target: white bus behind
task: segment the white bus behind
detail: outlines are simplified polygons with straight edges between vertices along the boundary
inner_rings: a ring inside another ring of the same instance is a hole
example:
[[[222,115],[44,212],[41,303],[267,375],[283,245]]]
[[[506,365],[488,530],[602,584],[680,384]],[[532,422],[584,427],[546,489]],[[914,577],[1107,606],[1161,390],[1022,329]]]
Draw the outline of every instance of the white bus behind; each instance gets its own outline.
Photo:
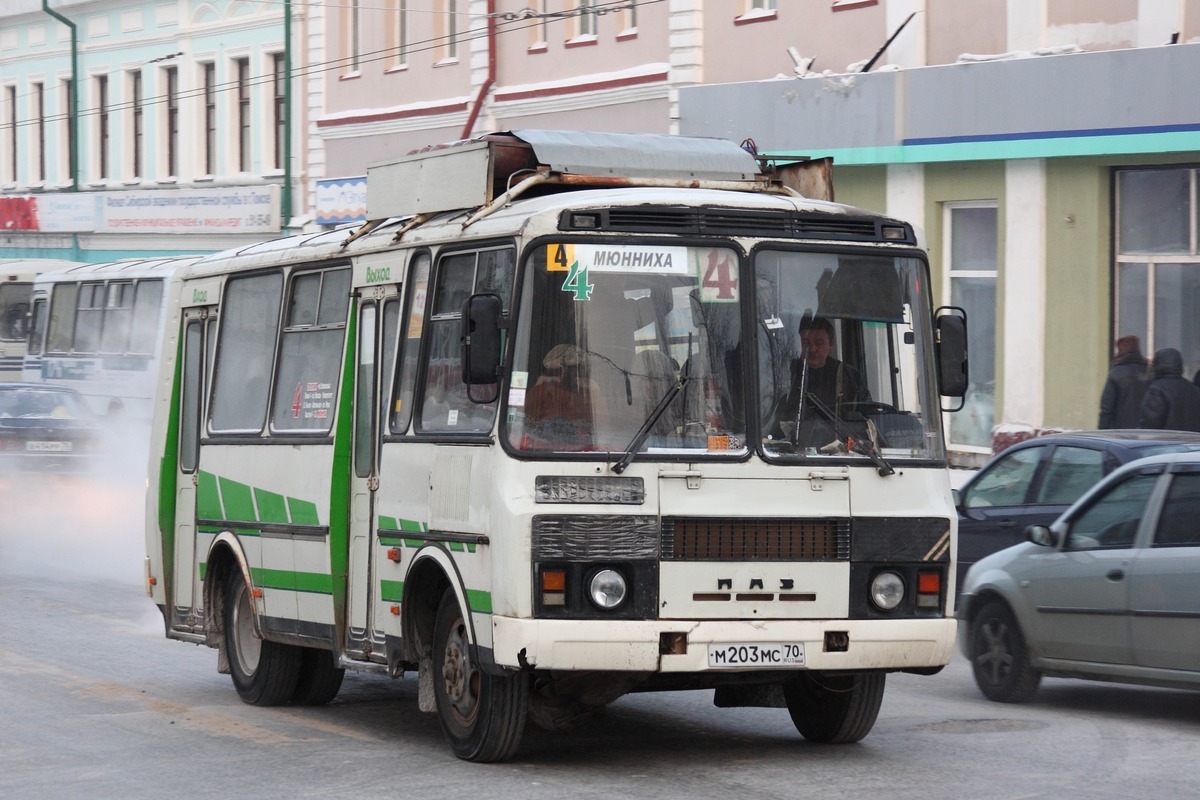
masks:
[[[72,266],[77,266],[80,262],[52,259],[0,259],[0,381],[21,381],[27,346],[32,304],[33,279],[41,273],[65,269]]]

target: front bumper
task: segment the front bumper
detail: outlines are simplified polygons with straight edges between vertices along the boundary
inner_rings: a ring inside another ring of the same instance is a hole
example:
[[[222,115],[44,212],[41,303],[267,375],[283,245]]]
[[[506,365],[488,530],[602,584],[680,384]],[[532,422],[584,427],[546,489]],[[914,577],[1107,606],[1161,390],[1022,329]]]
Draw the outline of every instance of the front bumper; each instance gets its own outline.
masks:
[[[888,670],[939,667],[950,663],[958,626],[955,618],[884,620],[691,621],[686,620],[619,621],[531,620],[492,616],[492,654],[496,664],[503,667],[567,670],[691,673],[731,671],[731,667],[709,667],[708,644],[804,643],[806,668],[820,670]],[[680,654],[661,654],[662,633],[686,633],[687,650]],[[826,632],[846,633],[849,645],[842,651],[826,651]]]

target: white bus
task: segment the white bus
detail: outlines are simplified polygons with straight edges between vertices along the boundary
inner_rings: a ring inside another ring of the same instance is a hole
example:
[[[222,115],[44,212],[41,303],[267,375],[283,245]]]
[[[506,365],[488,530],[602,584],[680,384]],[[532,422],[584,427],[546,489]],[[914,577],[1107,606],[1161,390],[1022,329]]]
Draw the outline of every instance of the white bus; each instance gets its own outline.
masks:
[[[55,383],[79,390],[97,416],[148,422],[150,418],[167,294],[167,289],[182,266],[195,260],[195,256],[147,259],[130,259],[104,263],[79,264],[43,274],[34,279],[28,345],[22,371],[24,381]]]
[[[0,381],[16,381],[21,379],[27,345],[33,280],[40,273],[62,269],[79,264],[72,261],[52,259],[0,259]]]
[[[288,238],[188,264],[172,296],[152,435],[147,517],[147,591],[163,613],[167,637],[214,646],[241,699],[252,704],[322,704],[337,695],[345,669],[416,675],[420,709],[434,713],[459,758],[495,762],[515,753],[526,723],[564,727],[630,691],[713,689],[717,705],[786,707],[803,737],[826,742],[857,741],[874,725],[888,671],[936,673],[953,655],[954,518],[938,395],[961,397],[965,384],[965,319],[932,310],[926,256],[911,225],[874,214],[798,196],[760,172],[754,157],[728,142],[663,136],[516,131],[419,153],[370,169],[367,223],[359,228]],[[818,397],[820,372],[841,361],[841,375],[866,384],[871,398]],[[811,365],[798,330],[828,320],[837,360]]]

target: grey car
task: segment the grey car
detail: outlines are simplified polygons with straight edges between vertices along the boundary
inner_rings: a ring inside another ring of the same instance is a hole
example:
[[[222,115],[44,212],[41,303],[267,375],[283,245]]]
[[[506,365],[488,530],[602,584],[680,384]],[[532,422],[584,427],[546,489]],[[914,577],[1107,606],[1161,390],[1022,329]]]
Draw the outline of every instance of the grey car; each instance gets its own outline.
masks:
[[[1200,452],[1161,455],[1135,461],[1116,470],[1072,505],[1050,526],[1034,525],[1027,530],[1029,540],[988,556],[969,569],[959,600],[960,647],[972,665],[975,678],[984,696],[1003,703],[1031,700],[1043,675],[1171,687],[1200,688],[1200,464]]]

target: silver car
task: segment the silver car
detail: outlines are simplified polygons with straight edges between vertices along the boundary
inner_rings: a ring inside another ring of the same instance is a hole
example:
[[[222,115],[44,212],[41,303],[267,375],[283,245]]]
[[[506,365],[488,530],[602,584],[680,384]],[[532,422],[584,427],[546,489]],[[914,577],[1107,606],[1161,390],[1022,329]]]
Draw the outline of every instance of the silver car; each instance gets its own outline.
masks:
[[[1072,505],[1050,526],[1030,526],[1028,540],[983,558],[969,570],[958,603],[961,649],[972,664],[975,678],[984,696],[1003,703],[1031,700],[1043,675],[1171,687],[1200,688],[1200,453],[1177,453],[1138,460],[1116,470]]]

